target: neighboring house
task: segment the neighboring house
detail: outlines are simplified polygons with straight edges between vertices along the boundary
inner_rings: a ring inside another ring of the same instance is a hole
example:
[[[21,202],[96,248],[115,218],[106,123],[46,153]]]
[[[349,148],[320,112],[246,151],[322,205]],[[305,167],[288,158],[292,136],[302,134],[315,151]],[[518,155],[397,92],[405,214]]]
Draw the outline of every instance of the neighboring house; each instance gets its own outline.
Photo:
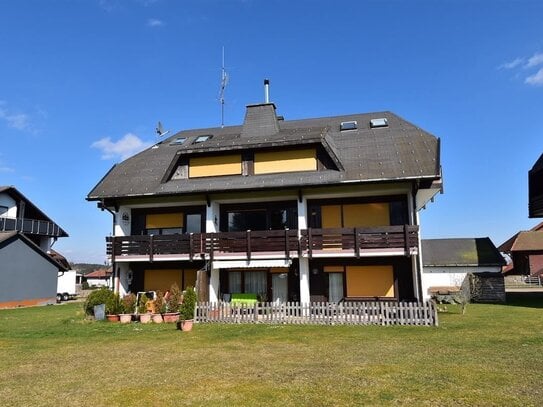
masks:
[[[88,273],[83,276],[83,281],[86,281],[89,287],[106,287],[113,288],[112,281],[112,272],[111,268],[101,268]]]
[[[424,266],[422,281],[423,290],[425,297],[429,297],[433,294],[458,291],[462,287],[467,275],[471,273],[478,277],[477,281],[479,285],[475,288],[476,294],[474,299],[480,302],[505,302],[505,292],[503,275],[501,274],[502,268],[505,264],[505,260],[489,238],[460,238],[438,239],[422,239],[423,262]]]
[[[529,172],[528,176],[529,180],[529,218],[539,218],[543,217],[543,153],[536,162],[533,167]]]
[[[419,219],[418,212],[442,190],[439,139],[391,112],[382,112],[296,120],[286,120],[277,114],[274,103],[248,105],[243,125],[181,131],[113,167],[87,196],[113,215],[114,236],[107,238],[107,249],[114,267],[114,287],[119,293],[168,289],[174,281],[183,289],[190,285],[197,285],[200,301],[217,302],[237,293],[256,294],[263,300],[308,302],[362,299],[395,300],[422,300]]]
[[[62,257],[57,253],[50,256],[51,245],[57,238],[68,236],[66,232],[43,213],[31,202],[12,186],[0,186],[0,308],[55,303],[56,297],[57,275],[59,271],[66,271],[66,265],[56,260]]]
[[[509,275],[520,275],[539,276],[543,277],[543,222],[528,231],[520,231],[498,247],[500,251],[507,254],[512,259],[512,263],[504,269],[504,274]]]

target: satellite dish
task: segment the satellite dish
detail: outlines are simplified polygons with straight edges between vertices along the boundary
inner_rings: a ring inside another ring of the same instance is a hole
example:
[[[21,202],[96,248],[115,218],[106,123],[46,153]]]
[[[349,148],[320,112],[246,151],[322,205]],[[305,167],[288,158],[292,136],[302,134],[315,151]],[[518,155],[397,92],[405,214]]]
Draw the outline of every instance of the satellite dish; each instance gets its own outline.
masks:
[[[159,121],[158,121],[156,129],[156,133],[161,137],[170,132],[168,131],[170,130],[165,131],[161,122]]]

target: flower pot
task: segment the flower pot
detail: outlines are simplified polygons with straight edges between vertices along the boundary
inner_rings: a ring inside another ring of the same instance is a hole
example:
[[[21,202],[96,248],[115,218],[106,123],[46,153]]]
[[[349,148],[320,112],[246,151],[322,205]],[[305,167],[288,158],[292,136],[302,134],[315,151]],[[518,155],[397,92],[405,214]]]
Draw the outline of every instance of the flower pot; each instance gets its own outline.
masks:
[[[179,312],[175,313],[167,313],[163,314],[163,316],[164,322],[169,323],[176,323],[179,319]]]
[[[145,314],[140,314],[139,319],[140,317],[140,322],[146,324],[151,322],[151,317],[153,316],[149,313],[143,313]]]
[[[152,321],[155,323],[161,323],[163,322],[163,318],[161,314],[152,314]]]
[[[120,314],[119,316],[120,322],[126,324],[126,323],[130,323],[132,319],[132,314]]]
[[[193,322],[194,320],[190,319],[192,320],[184,320],[180,321],[181,329],[183,331],[191,331],[193,326]]]
[[[110,322],[119,322],[120,318],[119,319],[119,315],[113,314],[108,314],[107,316],[106,314],[106,319]]]

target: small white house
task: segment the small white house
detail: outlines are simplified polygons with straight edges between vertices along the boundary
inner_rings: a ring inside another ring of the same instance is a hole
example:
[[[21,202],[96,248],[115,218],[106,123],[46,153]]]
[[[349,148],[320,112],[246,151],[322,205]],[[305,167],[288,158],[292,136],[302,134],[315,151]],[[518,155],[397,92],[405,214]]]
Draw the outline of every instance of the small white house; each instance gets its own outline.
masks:
[[[478,301],[483,302],[505,302],[505,292],[502,271],[505,261],[501,254],[489,238],[461,238],[439,239],[428,239],[422,240],[422,254],[423,262],[422,285],[424,298],[431,298],[431,292],[442,291],[455,291],[461,287],[467,275],[471,273],[477,276],[481,285],[479,290]]]

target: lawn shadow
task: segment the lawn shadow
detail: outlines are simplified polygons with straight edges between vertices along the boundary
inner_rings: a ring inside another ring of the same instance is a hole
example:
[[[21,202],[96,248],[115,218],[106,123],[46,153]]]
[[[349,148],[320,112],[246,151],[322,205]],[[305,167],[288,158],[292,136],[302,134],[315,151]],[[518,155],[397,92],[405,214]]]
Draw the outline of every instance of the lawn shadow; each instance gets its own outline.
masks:
[[[543,308],[543,291],[527,291],[523,292],[506,292],[506,305],[511,306],[521,307],[536,308]]]

